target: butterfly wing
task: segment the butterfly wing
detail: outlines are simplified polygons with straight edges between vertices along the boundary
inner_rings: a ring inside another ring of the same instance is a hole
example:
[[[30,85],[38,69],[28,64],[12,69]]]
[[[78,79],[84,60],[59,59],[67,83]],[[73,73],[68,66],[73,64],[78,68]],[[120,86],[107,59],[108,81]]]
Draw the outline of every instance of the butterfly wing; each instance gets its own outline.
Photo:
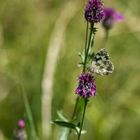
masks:
[[[107,75],[112,73],[114,69],[114,67],[111,61],[110,60],[109,56],[106,50],[105,49],[104,47],[103,49],[102,49],[98,52],[97,53],[94,57],[93,62],[92,62],[90,70],[93,72],[94,72],[100,75]]]

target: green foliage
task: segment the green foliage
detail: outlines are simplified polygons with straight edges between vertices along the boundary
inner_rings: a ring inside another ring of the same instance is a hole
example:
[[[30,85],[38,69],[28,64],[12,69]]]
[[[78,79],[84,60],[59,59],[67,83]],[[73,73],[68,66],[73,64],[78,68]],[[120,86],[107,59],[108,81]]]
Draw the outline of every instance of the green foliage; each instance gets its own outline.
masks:
[[[79,128],[78,130],[77,127],[75,124],[68,122],[61,121],[57,120],[56,120],[52,122],[60,126],[70,128],[68,129],[73,129],[78,133]]]

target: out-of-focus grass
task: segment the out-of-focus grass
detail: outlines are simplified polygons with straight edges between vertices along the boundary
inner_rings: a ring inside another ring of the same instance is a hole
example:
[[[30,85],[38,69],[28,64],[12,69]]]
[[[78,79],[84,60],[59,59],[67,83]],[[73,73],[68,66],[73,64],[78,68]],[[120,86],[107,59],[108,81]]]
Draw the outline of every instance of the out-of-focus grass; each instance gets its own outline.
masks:
[[[36,128],[39,134],[41,133],[40,127],[41,119],[41,84],[45,55],[47,50],[49,39],[55,23],[63,4],[67,2],[63,0],[48,1],[42,0],[35,1],[29,0],[11,0],[2,0],[0,3],[0,129],[7,138],[11,139],[12,133],[18,119],[24,116],[25,112],[21,92],[23,92],[19,87],[18,82],[21,82],[25,89],[28,95],[35,122]],[[139,123],[140,121],[140,106],[139,102],[140,96],[139,94],[140,90],[139,83],[140,77],[139,73],[140,69],[139,61],[140,57],[139,53],[140,51],[140,30],[137,30],[139,26],[137,22],[133,21],[135,19],[139,20],[140,12],[138,0],[132,1],[121,0],[112,2],[111,0],[106,0],[105,5],[111,6],[115,7],[119,11],[124,14],[125,19],[123,23],[118,23],[111,32],[110,37],[106,45],[115,67],[115,70],[113,74],[107,77],[96,76],[96,82],[98,95],[94,98],[92,98],[87,111],[84,127],[89,132],[83,136],[83,140],[90,140],[94,139],[99,140],[137,140],[139,135],[140,127]],[[55,75],[53,91],[54,93],[52,105],[52,110],[53,120],[57,117],[56,111],[62,109],[70,116],[72,113],[76,96],[74,92],[76,85],[77,76],[80,72],[80,68],[77,68],[78,58],[78,52],[82,50],[84,46],[85,28],[85,23],[83,17],[83,2],[80,6],[80,10],[69,23],[66,33],[66,37],[60,54]],[[103,46],[103,30],[99,25],[95,45],[95,49],[96,51]],[[132,22],[135,25],[131,25]]]

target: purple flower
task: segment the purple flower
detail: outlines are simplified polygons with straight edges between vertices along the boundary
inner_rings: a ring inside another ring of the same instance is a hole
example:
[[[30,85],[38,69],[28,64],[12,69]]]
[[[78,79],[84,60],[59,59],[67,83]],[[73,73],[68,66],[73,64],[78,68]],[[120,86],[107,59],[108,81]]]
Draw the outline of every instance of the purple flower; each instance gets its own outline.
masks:
[[[76,90],[76,94],[77,94],[82,97],[84,98],[88,98],[92,96],[95,96],[96,92],[96,87],[94,81],[94,79],[92,73],[82,73],[79,77],[79,81],[78,86]]]
[[[102,22],[103,27],[107,30],[111,29],[113,26],[115,22],[121,22],[124,18],[121,14],[117,12],[112,8],[105,8],[104,11],[105,16]]]
[[[21,120],[18,121],[18,125],[16,129],[14,130],[13,134],[14,140],[27,140],[27,135],[25,127],[25,121],[21,119]]]
[[[22,119],[18,121],[18,127],[20,128],[24,128],[25,126],[25,124],[24,119],[23,121]]]
[[[103,19],[104,15],[103,4],[101,0],[89,0],[86,6],[84,16],[85,14],[85,18],[88,22],[93,23],[97,23],[101,21]]]

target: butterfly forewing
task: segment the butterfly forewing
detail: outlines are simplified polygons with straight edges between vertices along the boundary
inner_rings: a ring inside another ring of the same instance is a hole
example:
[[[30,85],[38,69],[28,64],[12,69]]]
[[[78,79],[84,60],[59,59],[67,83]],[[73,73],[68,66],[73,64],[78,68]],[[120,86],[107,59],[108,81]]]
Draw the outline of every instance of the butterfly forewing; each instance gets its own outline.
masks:
[[[107,75],[112,73],[114,69],[114,67],[111,61],[110,60],[109,56],[106,50],[105,49],[106,48],[101,49],[98,53],[97,51],[97,55],[96,53],[93,59],[93,61],[90,68],[91,71],[101,75]]]

